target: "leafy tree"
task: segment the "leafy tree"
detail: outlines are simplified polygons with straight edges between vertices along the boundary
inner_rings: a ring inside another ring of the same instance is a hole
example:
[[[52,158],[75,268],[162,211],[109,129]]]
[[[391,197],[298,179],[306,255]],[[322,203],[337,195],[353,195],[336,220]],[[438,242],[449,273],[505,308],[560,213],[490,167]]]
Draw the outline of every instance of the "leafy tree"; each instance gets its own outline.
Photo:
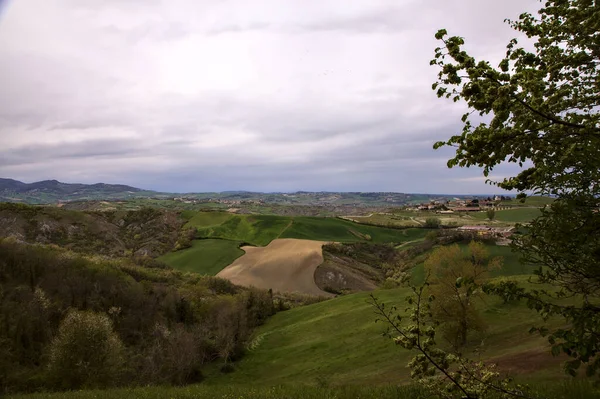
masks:
[[[439,228],[441,224],[441,222],[439,218],[430,217],[425,219],[425,227],[428,228]]]
[[[487,210],[486,213],[487,218],[491,221],[495,219],[496,212],[495,211],[493,208],[491,208]]]
[[[383,322],[387,327],[385,335],[390,338],[398,345],[405,349],[416,352],[415,356],[408,364],[411,370],[411,378],[417,381],[432,397],[448,399],[472,399],[489,397],[502,398],[517,398],[526,399],[531,397],[527,392],[527,388],[513,383],[510,379],[501,377],[495,369],[495,365],[472,361],[463,357],[460,353],[452,353],[437,346],[437,330],[440,323],[436,319],[434,310],[436,299],[433,295],[429,295],[426,290],[430,283],[426,281],[421,287],[411,287],[413,294],[405,298],[408,304],[404,317],[395,306],[387,307],[371,294],[371,302],[379,321]],[[473,282],[465,279],[465,286],[472,286]]]
[[[474,300],[482,295],[482,291],[478,288],[487,276],[489,270],[500,267],[502,263],[502,257],[490,259],[489,254],[484,245],[478,242],[471,242],[465,252],[456,244],[435,249],[425,262],[425,268],[430,277],[432,295],[438,299],[431,308],[433,317],[440,322],[444,336],[454,347],[461,347],[466,345],[469,331],[484,331],[486,326],[475,306]]]
[[[456,148],[456,155],[447,162],[449,167],[481,166],[485,176],[502,163],[515,163],[522,167],[521,173],[492,183],[504,188],[557,196],[556,200],[542,211],[542,215],[531,223],[527,233],[517,237],[513,245],[524,253],[525,260],[539,266],[537,273],[540,282],[555,286],[557,290],[526,291],[512,282],[487,289],[507,297],[526,299],[529,305],[546,317],[553,314],[563,315],[570,327],[549,332],[549,340],[556,355],[562,351],[574,359],[566,364],[571,375],[583,364],[587,364],[586,374],[594,375],[600,366],[600,215],[600,83],[598,75],[600,63],[600,3],[589,0],[547,0],[536,15],[523,12],[516,21],[506,21],[513,29],[525,35],[533,45],[531,51],[520,45],[516,38],[508,42],[506,55],[496,68],[485,60],[477,60],[464,50],[464,39],[441,30],[435,35],[442,43],[431,63],[439,67],[439,80],[432,86],[439,96],[466,103],[470,110],[462,116],[463,131],[444,142],[435,143],[434,148],[448,145]],[[575,306],[557,306],[555,298],[575,297],[577,302]],[[473,114],[487,117],[474,119]]]
[[[103,386],[114,384],[119,376],[124,359],[123,345],[118,336],[113,330],[111,322],[107,315],[86,311],[72,310],[66,315],[59,328],[58,334],[51,344],[49,352],[49,376],[56,381],[60,388],[72,388]]]

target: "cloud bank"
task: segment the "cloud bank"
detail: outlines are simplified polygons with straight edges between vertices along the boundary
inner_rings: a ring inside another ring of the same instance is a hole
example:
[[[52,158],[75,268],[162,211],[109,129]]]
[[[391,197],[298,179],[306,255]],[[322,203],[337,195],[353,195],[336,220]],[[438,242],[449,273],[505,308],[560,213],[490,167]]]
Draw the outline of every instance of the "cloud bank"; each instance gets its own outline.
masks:
[[[538,2],[531,0],[488,1],[472,0],[370,0],[349,2],[345,0],[232,0],[226,1],[168,0],[12,0],[0,6],[0,176],[29,181],[45,179],[89,183],[102,182],[127,184],[150,189],[179,192],[235,190],[270,191],[383,191],[445,193],[479,193],[499,190],[488,185],[478,169],[447,169],[446,162],[453,152],[448,149],[433,151],[432,144],[460,131],[461,106],[437,98],[431,88],[438,71],[428,65],[437,44],[433,36],[440,27],[466,38],[469,50],[478,56],[496,60],[504,53],[504,46],[515,34],[502,20],[517,17],[523,10],[535,10]],[[499,168],[498,175],[514,173],[513,168]]]

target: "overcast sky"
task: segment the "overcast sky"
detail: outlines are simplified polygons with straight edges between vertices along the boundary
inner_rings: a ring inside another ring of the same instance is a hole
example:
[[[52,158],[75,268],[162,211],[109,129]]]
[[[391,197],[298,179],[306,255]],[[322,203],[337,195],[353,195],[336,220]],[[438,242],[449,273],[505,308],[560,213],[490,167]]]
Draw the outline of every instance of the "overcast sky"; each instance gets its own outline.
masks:
[[[536,0],[237,0],[0,0],[0,176],[29,182],[46,179],[88,183],[121,183],[155,190],[179,192],[237,190],[266,191],[383,191],[466,194],[500,191],[486,184],[479,169],[447,169],[446,162],[453,152],[449,149],[433,151],[431,144],[459,132],[462,107],[437,98],[431,88],[438,70],[428,65],[438,44],[433,37],[439,27],[466,38],[468,50],[477,56],[497,61],[503,55],[507,41],[516,35],[502,20],[539,7]],[[494,171],[497,178],[515,172],[508,166]]]

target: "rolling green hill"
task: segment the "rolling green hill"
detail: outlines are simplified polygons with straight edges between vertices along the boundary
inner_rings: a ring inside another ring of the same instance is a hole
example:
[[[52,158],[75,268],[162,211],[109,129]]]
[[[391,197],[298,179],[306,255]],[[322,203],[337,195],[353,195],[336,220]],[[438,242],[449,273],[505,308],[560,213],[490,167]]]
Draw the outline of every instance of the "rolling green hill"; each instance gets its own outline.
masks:
[[[218,216],[202,215],[202,219],[192,218],[189,224],[198,228],[198,236],[204,238],[221,238],[242,241],[250,243],[254,245],[264,246],[277,237],[287,228],[291,221],[291,218],[269,215],[231,215],[227,218],[222,218],[221,214],[217,213]],[[208,225],[199,225],[200,222],[212,223]]]
[[[364,225],[345,220],[334,218],[294,217],[292,225],[280,236],[283,238],[295,238],[328,241],[346,242],[371,241],[375,243],[390,243],[388,242],[400,243],[413,240],[424,237],[429,230],[423,229],[393,229],[374,226]]]
[[[376,243],[400,243],[422,238],[426,235],[427,229],[396,229],[358,224],[353,222],[336,218],[304,217],[292,217],[269,215],[235,215],[222,212],[199,212],[190,218],[186,226],[197,228],[199,238],[220,238],[250,243],[254,245],[264,246],[274,239],[279,238],[292,238],[342,242],[349,242],[370,241]]]
[[[223,223],[234,216],[231,213],[214,211],[216,212],[208,212],[202,211],[194,213],[190,211],[186,211],[186,216],[188,216],[188,222],[185,227],[189,227],[204,228],[210,227],[217,226]]]
[[[201,274],[214,276],[224,268],[245,253],[239,247],[241,243],[237,241],[226,240],[222,239],[204,239],[202,240],[193,240],[192,247],[182,250],[168,253],[158,258],[161,261],[178,270],[189,272],[195,272]]]

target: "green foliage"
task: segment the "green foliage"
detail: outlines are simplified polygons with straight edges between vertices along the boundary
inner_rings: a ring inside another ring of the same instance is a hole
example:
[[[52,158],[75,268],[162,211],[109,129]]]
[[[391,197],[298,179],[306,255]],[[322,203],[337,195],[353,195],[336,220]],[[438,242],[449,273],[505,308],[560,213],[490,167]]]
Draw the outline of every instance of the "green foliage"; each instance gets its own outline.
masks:
[[[439,218],[430,217],[425,220],[425,227],[428,228],[439,228],[441,224],[441,222]]]
[[[427,233],[425,237],[425,240],[433,242],[438,238],[438,233],[435,231],[431,231]]]
[[[448,166],[480,166],[486,177],[498,165],[505,162],[528,166],[518,174],[495,183],[503,188],[520,190],[519,200],[526,203],[526,190],[557,197],[514,243],[530,263],[539,265],[538,281],[555,286],[553,291],[534,290],[526,291],[508,283],[489,290],[507,297],[524,298],[530,306],[545,316],[556,314],[563,316],[571,326],[549,332],[540,330],[549,340],[555,354],[562,352],[573,358],[565,369],[572,375],[584,364],[588,376],[595,375],[600,367],[600,320],[598,307],[600,287],[599,263],[600,243],[600,155],[600,87],[598,83],[598,66],[600,62],[597,39],[600,21],[597,2],[585,0],[548,0],[536,14],[522,13],[517,21],[508,21],[511,27],[527,36],[535,44],[532,52],[520,46],[515,38],[508,43],[505,57],[495,69],[489,62],[476,60],[462,49],[465,41],[459,37],[448,37],[446,30],[439,31],[435,37],[444,44],[436,50],[432,64],[440,67],[439,80],[432,86],[439,96],[465,102],[470,109],[462,118],[463,132],[433,146],[450,145],[456,147],[456,156],[448,162]],[[556,301],[565,297],[579,298],[576,305],[565,307],[557,306]],[[472,124],[473,112],[492,116],[489,122]]]
[[[496,215],[496,211],[493,209],[491,208],[487,210],[486,213],[487,218],[491,221],[493,221]]]
[[[485,330],[486,326],[474,302],[477,299],[481,299],[481,292],[475,288],[486,278],[489,270],[501,268],[502,258],[491,259],[483,243],[471,242],[464,252],[457,244],[436,248],[425,262],[425,268],[431,284],[431,294],[438,299],[430,309],[433,316],[440,326],[445,338],[457,348],[466,345],[469,332]]]
[[[598,30],[597,4],[586,0],[561,1],[551,0],[535,16],[524,12],[517,21],[508,21],[512,28],[523,33],[536,44],[533,53],[519,46],[516,39],[511,40],[507,47],[506,55],[497,68],[484,61],[478,61],[463,51],[464,39],[460,37],[449,37],[444,29],[435,36],[444,44],[437,49],[432,64],[440,66],[439,79],[433,86],[439,96],[465,101],[472,110],[463,116],[464,127],[461,135],[452,136],[447,142],[437,142],[435,148],[445,145],[457,145],[456,157],[449,161],[449,166],[483,166],[485,176],[497,165],[505,161],[521,164],[528,160],[534,164],[516,176],[507,178],[500,183],[501,187],[524,191],[533,189],[554,194],[579,188],[599,180],[600,134],[598,103],[597,67],[600,57],[594,37]],[[474,125],[471,120],[473,112],[492,115],[491,122]]]
[[[55,247],[22,244],[13,239],[0,239],[0,332],[1,352],[7,356],[0,357],[0,392],[46,388],[75,388],[81,386],[107,386],[120,383],[135,384],[173,383],[178,384],[194,382],[203,377],[199,370],[210,361],[240,357],[254,327],[264,322],[274,311],[270,295],[265,291],[242,289],[225,280],[164,269],[142,267],[123,259],[89,258]],[[110,378],[107,369],[120,371],[116,364],[118,340],[123,343],[126,356],[122,356],[125,362],[120,378]],[[43,375],[49,361],[49,374]],[[59,321],[70,311],[60,326]]]
[[[377,321],[383,321],[387,327],[385,335],[392,339],[396,344],[407,350],[418,353],[407,365],[411,370],[411,377],[415,380],[429,393],[435,397],[449,399],[472,399],[492,397],[505,398],[512,398],[517,397],[528,398],[523,392],[525,387],[518,385],[512,385],[510,379],[502,378],[493,365],[481,361],[475,362],[465,358],[461,354],[449,352],[438,347],[436,340],[437,328],[439,324],[432,309],[432,305],[436,300],[435,296],[426,294],[427,283],[418,288],[412,286],[413,295],[406,297],[408,315],[404,318],[393,305],[389,310],[375,296],[371,296],[371,303],[378,317]],[[462,283],[475,289],[475,285],[466,279]],[[437,300],[445,301],[444,297]]]
[[[107,314],[70,310],[60,324],[57,335],[49,346],[49,352],[48,373],[57,388],[70,389],[97,387],[116,385],[121,374],[124,361],[124,348],[122,342],[113,330],[111,321]]]

